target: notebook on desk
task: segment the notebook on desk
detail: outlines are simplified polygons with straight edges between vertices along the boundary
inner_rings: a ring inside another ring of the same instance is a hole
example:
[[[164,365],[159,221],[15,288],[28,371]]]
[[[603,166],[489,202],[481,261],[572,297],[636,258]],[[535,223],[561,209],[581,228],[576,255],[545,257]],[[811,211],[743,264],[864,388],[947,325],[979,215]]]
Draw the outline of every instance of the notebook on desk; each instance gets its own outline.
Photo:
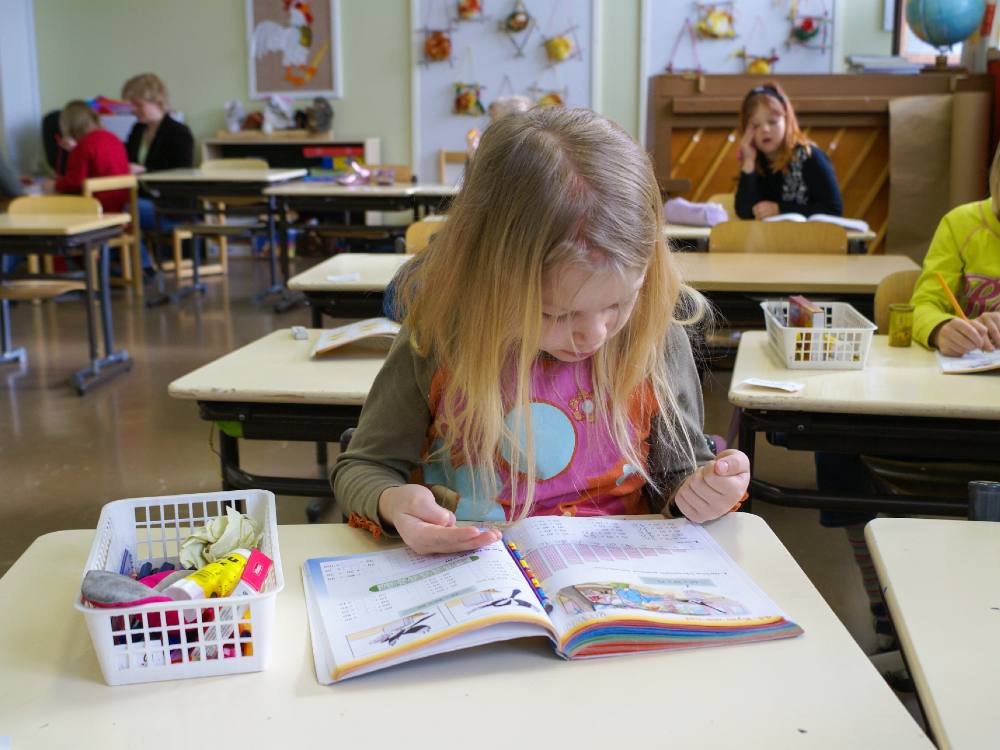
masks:
[[[1000,369],[1000,348],[990,352],[985,352],[976,348],[960,357],[949,357],[936,352],[937,359],[942,372],[946,374],[963,374],[983,372]]]
[[[363,347],[368,349],[387,350],[400,330],[400,324],[387,318],[372,318],[347,325],[321,331],[310,353],[310,357],[315,358],[345,347]]]

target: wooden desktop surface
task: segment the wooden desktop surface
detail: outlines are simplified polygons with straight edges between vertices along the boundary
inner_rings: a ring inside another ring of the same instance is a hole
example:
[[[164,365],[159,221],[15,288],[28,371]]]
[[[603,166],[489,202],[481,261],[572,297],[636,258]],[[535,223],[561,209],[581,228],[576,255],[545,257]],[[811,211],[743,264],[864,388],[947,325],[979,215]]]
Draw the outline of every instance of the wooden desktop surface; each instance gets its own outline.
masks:
[[[289,279],[288,288],[299,291],[332,292],[344,291],[361,292],[367,291],[382,293],[400,267],[414,256],[410,254],[368,253],[340,253]]]
[[[780,607],[805,629],[804,635],[789,640],[568,662],[556,658],[546,638],[511,641],[431,657],[326,687],[316,681],[300,572],[306,558],[363,552],[383,546],[366,533],[343,525],[280,526],[278,533],[286,588],[278,595],[268,668],[260,673],[111,687],[104,684],[83,617],[72,608],[94,531],[62,531],[40,537],[0,581],[0,658],[5,678],[0,683],[0,732],[12,738],[12,748],[177,748],[186,736],[203,747],[308,748],[324,737],[341,747],[457,747],[472,742],[476,748],[644,746],[774,748],[931,748],[931,744],[775,535],[759,517],[738,512],[706,525],[706,529]]]
[[[11,236],[70,236],[83,233],[127,224],[132,218],[124,213],[112,213],[100,215],[50,214],[16,215],[5,213],[0,215],[0,235]]]
[[[665,233],[668,238],[679,240],[702,240],[707,241],[711,232],[711,228],[667,223],[664,225]],[[854,230],[846,230],[848,240],[870,242],[876,239],[876,233],[870,230],[865,232]]]
[[[873,294],[881,280],[895,271],[919,269],[918,265],[909,257],[894,255],[831,255],[803,254],[680,252],[673,255],[680,267],[686,283],[701,291],[758,293]]]
[[[772,351],[765,331],[753,331],[742,334],[728,396],[731,403],[742,408],[857,414],[874,414],[988,420],[1000,420],[1000,371],[963,375],[941,373],[934,353],[916,344],[906,348],[888,347],[887,336],[875,335],[865,368],[861,370],[788,370]],[[805,385],[804,390],[794,393],[740,384],[748,378],[798,382]]]
[[[143,182],[153,183],[182,182],[205,182],[214,183],[223,182],[246,183],[273,183],[299,179],[307,174],[307,170],[301,168],[269,169],[217,169],[205,170],[198,168],[180,168],[174,169],[150,172],[138,175],[138,179]]]
[[[1000,523],[908,518],[878,518],[867,525],[865,534],[905,658],[939,749],[992,750],[1000,746],[1000,714],[997,710],[997,697],[1000,692]]]
[[[265,189],[264,194],[285,197],[395,197],[445,197],[457,194],[458,186],[438,184],[414,184],[402,183],[390,185],[343,185],[327,181],[309,181],[307,182],[294,182]]]
[[[359,405],[364,403],[373,382],[383,363],[387,349],[332,353],[313,360],[308,355],[320,331],[315,329],[309,330],[309,340],[295,340],[289,328],[281,328],[172,382],[167,389],[171,397],[185,400]]]

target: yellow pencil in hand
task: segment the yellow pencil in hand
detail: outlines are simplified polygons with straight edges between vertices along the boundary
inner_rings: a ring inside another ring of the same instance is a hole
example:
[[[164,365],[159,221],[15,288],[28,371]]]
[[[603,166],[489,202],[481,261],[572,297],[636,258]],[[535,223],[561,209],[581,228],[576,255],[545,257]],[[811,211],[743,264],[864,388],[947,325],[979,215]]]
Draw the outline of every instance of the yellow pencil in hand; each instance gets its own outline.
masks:
[[[944,278],[940,272],[936,272],[936,278],[944,290],[947,296],[950,301],[957,316],[966,321],[969,320]]]

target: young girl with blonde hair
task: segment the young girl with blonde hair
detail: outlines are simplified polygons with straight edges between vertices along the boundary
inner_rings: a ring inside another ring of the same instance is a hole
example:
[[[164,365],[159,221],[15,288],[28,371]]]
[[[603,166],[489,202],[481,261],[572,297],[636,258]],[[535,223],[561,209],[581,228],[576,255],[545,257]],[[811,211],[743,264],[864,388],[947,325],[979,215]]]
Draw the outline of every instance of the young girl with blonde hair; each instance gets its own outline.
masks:
[[[806,138],[800,129],[790,100],[778,84],[772,82],[750,89],[742,104],[739,123],[741,172],[735,197],[735,206],[738,217],[744,219],[763,219],[782,213],[800,213],[806,216],[819,213],[840,216],[843,209],[841,195],[832,165],[826,154]]]
[[[732,449],[713,459],[702,433],[702,395],[685,328],[703,307],[699,296],[682,284],[663,234],[659,191],[647,155],[617,126],[591,111],[544,108],[500,118],[487,129],[442,229],[400,286],[404,325],[370,393],[348,450],[339,457],[332,478],[335,493],[355,526],[398,534],[418,553],[470,550],[500,538],[496,530],[456,525],[456,520],[498,522],[539,514],[578,515],[635,514],[658,510],[699,522],[714,519],[739,504],[750,478],[747,456]]]

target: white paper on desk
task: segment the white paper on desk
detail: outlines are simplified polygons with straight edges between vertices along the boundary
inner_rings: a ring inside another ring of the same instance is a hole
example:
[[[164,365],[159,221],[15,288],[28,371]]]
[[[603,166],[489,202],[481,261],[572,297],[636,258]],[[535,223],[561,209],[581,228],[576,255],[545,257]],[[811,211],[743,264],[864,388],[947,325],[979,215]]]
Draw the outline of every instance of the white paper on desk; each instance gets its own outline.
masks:
[[[985,352],[979,349],[974,349],[959,357],[950,357],[942,355],[938,350],[935,354],[942,372],[946,374],[960,374],[982,372],[1000,369],[1000,349],[989,352]]]
[[[352,272],[350,273],[326,275],[326,281],[331,282],[340,283],[357,282],[361,280],[361,275],[357,272]]]
[[[740,383],[740,385],[747,385],[786,391],[786,392],[795,393],[800,391],[804,388],[804,384],[790,381],[776,381],[757,378],[747,378]]]

